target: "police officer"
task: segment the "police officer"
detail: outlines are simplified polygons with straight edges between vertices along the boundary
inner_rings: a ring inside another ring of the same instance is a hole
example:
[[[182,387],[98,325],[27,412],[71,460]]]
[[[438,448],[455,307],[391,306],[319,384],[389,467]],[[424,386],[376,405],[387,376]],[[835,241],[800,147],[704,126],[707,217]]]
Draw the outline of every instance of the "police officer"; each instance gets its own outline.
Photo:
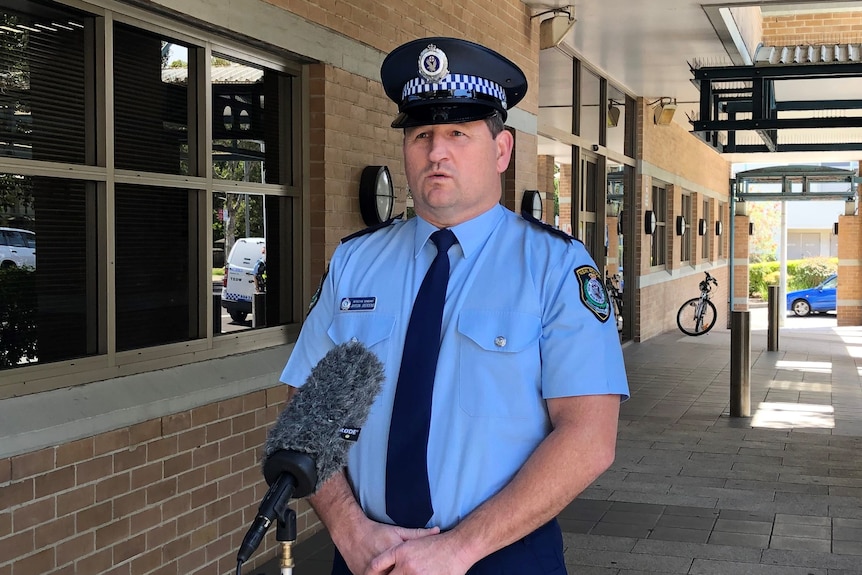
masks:
[[[628,391],[619,339],[601,276],[582,244],[565,234],[501,207],[501,177],[511,158],[514,137],[503,128],[508,110],[522,99],[527,89],[526,77],[514,63],[483,46],[453,38],[425,38],[398,47],[383,61],[381,76],[386,93],[400,108],[392,127],[404,130],[403,149],[407,180],[413,195],[416,218],[394,220],[346,238],[336,250],[281,379],[293,386],[303,383],[314,365],[331,347],[356,337],[378,355],[385,367],[386,381],[350,454],[345,472],[330,479],[310,500],[337,547],[332,574],[565,575],[561,530],[554,517],[610,465],[614,457],[619,404]],[[449,256],[437,360],[425,408],[417,398],[406,408],[397,398],[420,386],[409,355],[437,347],[436,335],[410,345],[414,299],[422,303],[426,271],[436,266],[439,229],[452,231],[452,244],[439,248]],[[397,452],[404,409],[416,409],[405,418],[413,422],[424,411],[431,415],[424,442]],[[403,519],[392,503],[400,497],[401,506],[429,499],[418,519]],[[418,453],[423,468],[421,480],[399,478]]]

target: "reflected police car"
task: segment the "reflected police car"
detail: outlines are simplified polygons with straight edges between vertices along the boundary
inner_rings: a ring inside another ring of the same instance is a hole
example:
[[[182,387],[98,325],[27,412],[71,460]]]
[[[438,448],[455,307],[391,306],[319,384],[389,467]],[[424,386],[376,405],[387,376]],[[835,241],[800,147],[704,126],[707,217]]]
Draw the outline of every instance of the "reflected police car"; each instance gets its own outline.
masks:
[[[798,316],[806,316],[812,313],[821,313],[836,310],[836,298],[837,274],[833,274],[816,287],[787,293],[786,300],[786,307],[787,311],[791,311]]]

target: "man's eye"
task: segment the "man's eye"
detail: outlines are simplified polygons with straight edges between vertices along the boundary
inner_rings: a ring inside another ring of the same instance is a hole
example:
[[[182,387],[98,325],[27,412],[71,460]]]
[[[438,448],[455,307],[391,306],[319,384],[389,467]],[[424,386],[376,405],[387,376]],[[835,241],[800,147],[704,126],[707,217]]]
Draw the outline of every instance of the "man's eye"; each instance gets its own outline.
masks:
[[[452,133],[453,136],[461,136],[465,135],[464,132],[457,130],[453,130]]]

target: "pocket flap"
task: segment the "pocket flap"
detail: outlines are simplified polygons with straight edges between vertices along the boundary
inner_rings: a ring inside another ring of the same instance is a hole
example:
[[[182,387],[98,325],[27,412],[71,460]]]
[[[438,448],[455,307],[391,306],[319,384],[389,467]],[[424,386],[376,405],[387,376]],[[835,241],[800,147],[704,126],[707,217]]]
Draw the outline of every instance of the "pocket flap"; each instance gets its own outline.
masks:
[[[541,335],[541,321],[538,316],[510,310],[463,310],[460,315],[458,321],[458,331],[486,351],[507,352],[512,353],[522,351],[538,340]]]
[[[353,313],[344,313],[336,314],[327,331],[328,335],[336,345],[350,341],[354,339],[363,343],[366,347],[370,347],[391,337],[394,328],[396,317],[392,315],[368,312],[357,312]]]

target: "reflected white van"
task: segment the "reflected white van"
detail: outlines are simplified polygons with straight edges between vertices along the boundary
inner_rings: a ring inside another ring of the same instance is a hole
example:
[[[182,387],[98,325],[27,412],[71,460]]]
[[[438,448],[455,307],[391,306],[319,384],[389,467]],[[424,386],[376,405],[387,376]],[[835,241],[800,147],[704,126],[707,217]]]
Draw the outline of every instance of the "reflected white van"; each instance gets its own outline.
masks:
[[[36,236],[32,231],[14,228],[0,227],[0,267],[4,268],[11,267],[25,267],[36,268]]]
[[[226,260],[221,297],[221,305],[229,314],[234,321],[239,322],[245,321],[248,314],[252,312],[252,302],[255,291],[254,276],[255,265],[262,256],[265,245],[265,238],[239,238],[234,243]]]

